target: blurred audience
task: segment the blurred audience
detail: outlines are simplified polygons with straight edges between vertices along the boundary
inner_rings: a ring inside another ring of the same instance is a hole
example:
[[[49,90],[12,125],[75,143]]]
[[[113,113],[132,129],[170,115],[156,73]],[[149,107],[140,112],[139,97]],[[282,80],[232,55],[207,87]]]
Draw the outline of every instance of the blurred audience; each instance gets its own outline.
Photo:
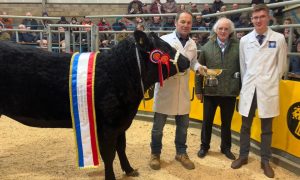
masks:
[[[230,15],[229,14],[229,19],[235,24],[238,22],[241,15],[241,13],[235,13]],[[233,3],[235,4],[232,4],[232,10],[238,10],[239,9],[239,5],[237,3]]]
[[[213,12],[217,12],[220,11],[221,7],[224,6],[224,2],[220,0],[214,0],[213,4],[212,5],[212,10]]]
[[[140,0],[133,0],[129,3],[128,8],[128,14],[142,14],[143,12],[143,8],[142,10],[143,4]]]
[[[4,26],[1,22],[0,25],[0,41],[9,41],[11,39],[10,34],[5,31],[3,31]]]
[[[4,18],[0,17],[0,22],[4,25],[3,28],[8,29],[13,29],[13,19],[12,18],[2,17]],[[8,15],[7,12],[3,11],[2,14],[3,15]]]
[[[149,25],[149,30],[152,31],[157,31],[161,30],[162,26],[161,17],[159,16],[154,16],[153,18],[152,16],[152,21]]]
[[[122,17],[117,17],[115,23],[112,24],[112,29],[115,31],[121,31],[125,29],[126,31],[126,26],[122,21]]]
[[[177,11],[177,5],[175,0],[165,0],[167,1],[163,4],[163,8],[165,12],[166,13],[176,13]]]
[[[98,24],[96,25],[99,27],[99,31],[106,31],[111,30],[111,28],[110,24],[105,18],[101,18]]]
[[[174,17],[172,17],[168,16],[167,18],[166,16],[166,21],[163,26],[162,30],[171,31],[175,30],[176,26],[175,28],[175,21]]]
[[[195,3],[190,3],[191,6],[190,11],[192,13],[198,13],[199,11],[197,7],[197,4]]]
[[[19,31],[13,34],[12,39],[12,41],[20,43],[32,43],[36,41],[36,35],[35,37],[32,33],[28,32],[25,31],[29,29],[23,24],[20,24],[18,27]]]
[[[38,29],[45,30],[43,29],[47,29],[48,25],[49,24],[53,24],[53,22],[51,20],[47,19],[42,19],[39,21],[38,28]],[[48,13],[47,12],[43,12],[42,15],[42,17],[49,17]]]
[[[202,15],[196,15],[195,18],[194,22],[193,20],[192,30],[207,30],[208,28],[206,25],[205,21],[203,20]]]
[[[206,25],[206,27],[212,27],[216,20],[216,18],[214,17],[206,17],[205,19],[204,17],[204,21]],[[209,4],[205,3],[203,6],[202,15],[206,15],[214,13],[210,7]]]
[[[155,0],[151,3],[149,11],[151,14],[161,14],[165,12],[163,5],[160,0]]]
[[[31,12],[27,12],[26,15],[28,18],[23,19],[21,23],[21,24],[25,25],[27,29],[33,30],[37,30],[38,28],[38,24],[36,20],[34,19],[32,19],[32,15]]]

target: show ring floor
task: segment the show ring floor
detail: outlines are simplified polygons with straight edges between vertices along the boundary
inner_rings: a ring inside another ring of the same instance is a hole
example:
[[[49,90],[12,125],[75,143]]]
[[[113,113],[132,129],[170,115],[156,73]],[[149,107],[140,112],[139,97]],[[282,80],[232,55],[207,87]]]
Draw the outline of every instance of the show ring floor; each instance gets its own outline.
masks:
[[[74,134],[72,129],[58,129],[34,128],[23,125],[4,116],[1,116],[0,121],[0,180],[61,180],[65,179],[76,180],[93,180],[104,179],[104,175],[103,162],[100,168],[83,170],[79,170],[76,165],[76,152],[75,147]],[[164,127],[163,148],[161,156],[162,164],[161,170],[156,171],[151,169],[148,164],[150,156],[150,148],[149,148],[152,123],[147,121],[134,120],[132,125],[127,132],[127,155],[132,166],[138,169],[140,176],[135,178],[128,177],[122,172],[117,156],[114,162],[114,168],[117,179],[130,180],[211,180],[220,179],[227,180],[232,180],[249,179],[254,180],[267,179],[260,167],[260,157],[250,152],[249,163],[240,169],[234,170],[230,168],[231,160],[227,159],[224,155],[220,153],[220,137],[212,134],[211,148],[207,156],[203,159],[197,158],[197,152],[199,148],[200,138],[200,130],[197,128],[190,127],[188,131],[188,152],[190,159],[194,161],[196,169],[192,170],[187,170],[183,168],[179,162],[174,159],[175,155],[174,139],[175,135],[175,126],[168,124]],[[275,179],[290,180],[300,179],[297,175],[275,164],[271,163],[275,173]],[[232,150],[237,157],[239,147],[233,144]]]

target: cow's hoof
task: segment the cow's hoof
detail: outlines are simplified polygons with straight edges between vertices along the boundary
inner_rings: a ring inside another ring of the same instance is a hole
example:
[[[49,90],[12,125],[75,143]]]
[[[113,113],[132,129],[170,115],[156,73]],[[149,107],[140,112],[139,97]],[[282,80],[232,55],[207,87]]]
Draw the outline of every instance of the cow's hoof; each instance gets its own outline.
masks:
[[[139,176],[139,173],[137,169],[134,169],[134,170],[128,173],[125,174],[128,176],[135,177]]]

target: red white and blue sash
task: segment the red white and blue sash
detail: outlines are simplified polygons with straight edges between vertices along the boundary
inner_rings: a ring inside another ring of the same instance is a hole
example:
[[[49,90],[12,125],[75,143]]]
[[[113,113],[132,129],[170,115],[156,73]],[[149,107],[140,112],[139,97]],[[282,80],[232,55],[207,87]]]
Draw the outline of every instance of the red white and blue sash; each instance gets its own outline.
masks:
[[[92,52],[90,53],[75,53],[72,57],[70,68],[70,75],[69,86],[70,100],[71,112],[77,147],[77,152],[78,162],[79,168],[94,167],[99,166],[99,155],[97,135],[96,122],[95,110],[94,105],[94,76],[97,53]]]

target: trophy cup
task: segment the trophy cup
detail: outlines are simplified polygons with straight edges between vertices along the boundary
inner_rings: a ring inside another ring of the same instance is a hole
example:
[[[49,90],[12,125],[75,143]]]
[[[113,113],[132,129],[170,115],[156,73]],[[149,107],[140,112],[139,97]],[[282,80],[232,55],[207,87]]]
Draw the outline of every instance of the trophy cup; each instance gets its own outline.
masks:
[[[218,85],[218,81],[217,76],[218,76],[222,73],[222,69],[208,69],[206,74],[204,78],[204,82],[206,86],[213,87]]]

